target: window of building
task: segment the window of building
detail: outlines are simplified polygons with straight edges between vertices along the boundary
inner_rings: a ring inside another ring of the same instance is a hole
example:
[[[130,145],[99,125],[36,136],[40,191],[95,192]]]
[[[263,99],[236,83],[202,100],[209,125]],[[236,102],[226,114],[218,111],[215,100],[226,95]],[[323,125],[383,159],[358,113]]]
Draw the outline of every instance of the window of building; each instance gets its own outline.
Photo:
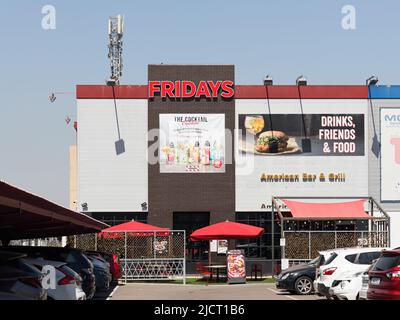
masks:
[[[139,222],[146,223],[147,223],[147,218],[148,214],[147,212],[127,213],[100,213],[96,212],[98,213],[92,213],[92,217],[105,223],[111,226],[119,225],[120,224],[134,220]]]
[[[261,237],[254,239],[241,239],[236,241],[236,248],[244,250],[245,256],[248,258],[263,259],[272,260],[273,240],[274,242],[274,248],[275,259],[280,259],[281,257],[280,239],[281,235],[281,228],[280,221],[276,214],[273,231],[272,229],[271,212],[252,212],[250,213],[236,213],[236,222],[257,226],[265,229],[265,233]]]
[[[205,241],[193,242],[188,240],[190,234],[196,230],[206,226],[210,225],[210,212],[173,212],[173,230],[186,230],[186,256],[188,261],[208,260],[209,241]]]

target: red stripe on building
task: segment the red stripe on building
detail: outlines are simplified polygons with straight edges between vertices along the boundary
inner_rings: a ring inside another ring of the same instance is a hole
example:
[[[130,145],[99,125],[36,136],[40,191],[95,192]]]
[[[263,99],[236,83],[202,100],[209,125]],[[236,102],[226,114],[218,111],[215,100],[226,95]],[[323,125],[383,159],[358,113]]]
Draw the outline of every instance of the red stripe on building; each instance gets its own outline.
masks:
[[[114,95],[116,99],[147,99],[148,95],[148,85],[121,85],[113,87],[104,85],[78,85],[76,89],[77,91],[77,99],[114,99]]]
[[[123,85],[112,87],[104,85],[77,85],[77,99],[113,99],[115,94],[115,99],[148,99],[148,85]],[[300,94],[302,99],[368,99],[368,87],[364,85],[309,85],[300,87]],[[299,93],[297,85],[276,85],[267,87],[262,85],[235,85],[235,99],[266,99],[267,95],[271,99],[299,99]]]
[[[299,86],[293,85],[276,85],[267,87],[262,85],[237,85],[235,88],[235,99],[265,99],[268,97],[271,99],[299,99],[299,88],[300,90],[300,95],[302,99],[368,99],[368,87],[360,85],[316,85]]]

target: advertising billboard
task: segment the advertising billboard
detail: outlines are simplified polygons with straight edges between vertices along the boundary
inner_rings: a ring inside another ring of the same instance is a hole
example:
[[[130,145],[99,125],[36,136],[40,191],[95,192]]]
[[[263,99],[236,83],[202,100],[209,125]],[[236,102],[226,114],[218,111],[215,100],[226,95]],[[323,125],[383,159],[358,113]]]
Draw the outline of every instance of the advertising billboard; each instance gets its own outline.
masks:
[[[160,114],[159,118],[160,122],[160,173],[225,173],[225,114]]]
[[[381,134],[381,201],[400,201],[400,108],[381,108],[380,122]]]
[[[303,114],[297,100],[271,100],[269,113],[267,102],[263,100],[242,100],[236,102],[237,139],[236,152],[236,211],[271,211],[271,197],[349,197],[368,196],[368,155],[366,151],[367,140],[367,105],[365,101],[351,100],[311,100],[303,101]]]
[[[241,152],[253,154],[257,156],[291,155],[312,156],[363,156],[365,151],[364,148],[364,114],[307,114],[303,115],[297,114],[239,114],[239,129],[241,133],[239,144],[239,148]]]

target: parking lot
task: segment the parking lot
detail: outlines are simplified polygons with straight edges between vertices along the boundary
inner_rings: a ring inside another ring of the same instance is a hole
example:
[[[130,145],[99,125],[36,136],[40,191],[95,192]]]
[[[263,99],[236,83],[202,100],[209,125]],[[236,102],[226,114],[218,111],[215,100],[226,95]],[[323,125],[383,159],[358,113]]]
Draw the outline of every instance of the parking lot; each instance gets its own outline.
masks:
[[[257,284],[227,285],[223,284],[219,285],[193,285],[171,284],[135,283],[131,283],[126,285],[120,285],[109,295],[108,300],[317,300],[324,299],[314,295],[301,296],[299,295],[292,295],[287,292],[275,289],[275,284]]]

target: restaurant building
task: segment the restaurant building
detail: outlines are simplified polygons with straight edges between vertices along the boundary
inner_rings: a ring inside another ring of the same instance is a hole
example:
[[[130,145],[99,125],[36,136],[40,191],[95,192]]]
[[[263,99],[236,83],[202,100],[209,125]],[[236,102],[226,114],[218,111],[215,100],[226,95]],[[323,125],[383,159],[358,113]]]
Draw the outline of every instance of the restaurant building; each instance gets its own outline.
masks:
[[[266,232],[261,238],[237,241],[235,246],[244,249],[248,261],[257,261],[264,265],[264,269],[271,269],[271,261],[282,258],[282,222],[271,199],[295,197],[297,201],[330,203],[335,202],[351,203],[364,198],[389,215],[391,245],[400,245],[400,235],[396,230],[400,225],[400,101],[400,88],[396,86],[336,85],[273,85],[269,83],[257,85],[241,85],[235,83],[234,65],[148,65],[148,84],[111,86],[99,85],[77,85],[77,148],[72,148],[71,163],[76,159],[76,179],[70,179],[77,200],[71,199],[79,211],[112,225],[134,219],[162,227],[191,232],[204,226],[226,220],[241,222],[264,227]],[[339,216],[318,219],[307,217],[309,222],[297,223],[297,228],[311,230],[365,230],[369,218]],[[207,258],[208,243],[188,243],[188,262],[195,262]],[[288,209],[285,205],[279,208],[283,211]]]

